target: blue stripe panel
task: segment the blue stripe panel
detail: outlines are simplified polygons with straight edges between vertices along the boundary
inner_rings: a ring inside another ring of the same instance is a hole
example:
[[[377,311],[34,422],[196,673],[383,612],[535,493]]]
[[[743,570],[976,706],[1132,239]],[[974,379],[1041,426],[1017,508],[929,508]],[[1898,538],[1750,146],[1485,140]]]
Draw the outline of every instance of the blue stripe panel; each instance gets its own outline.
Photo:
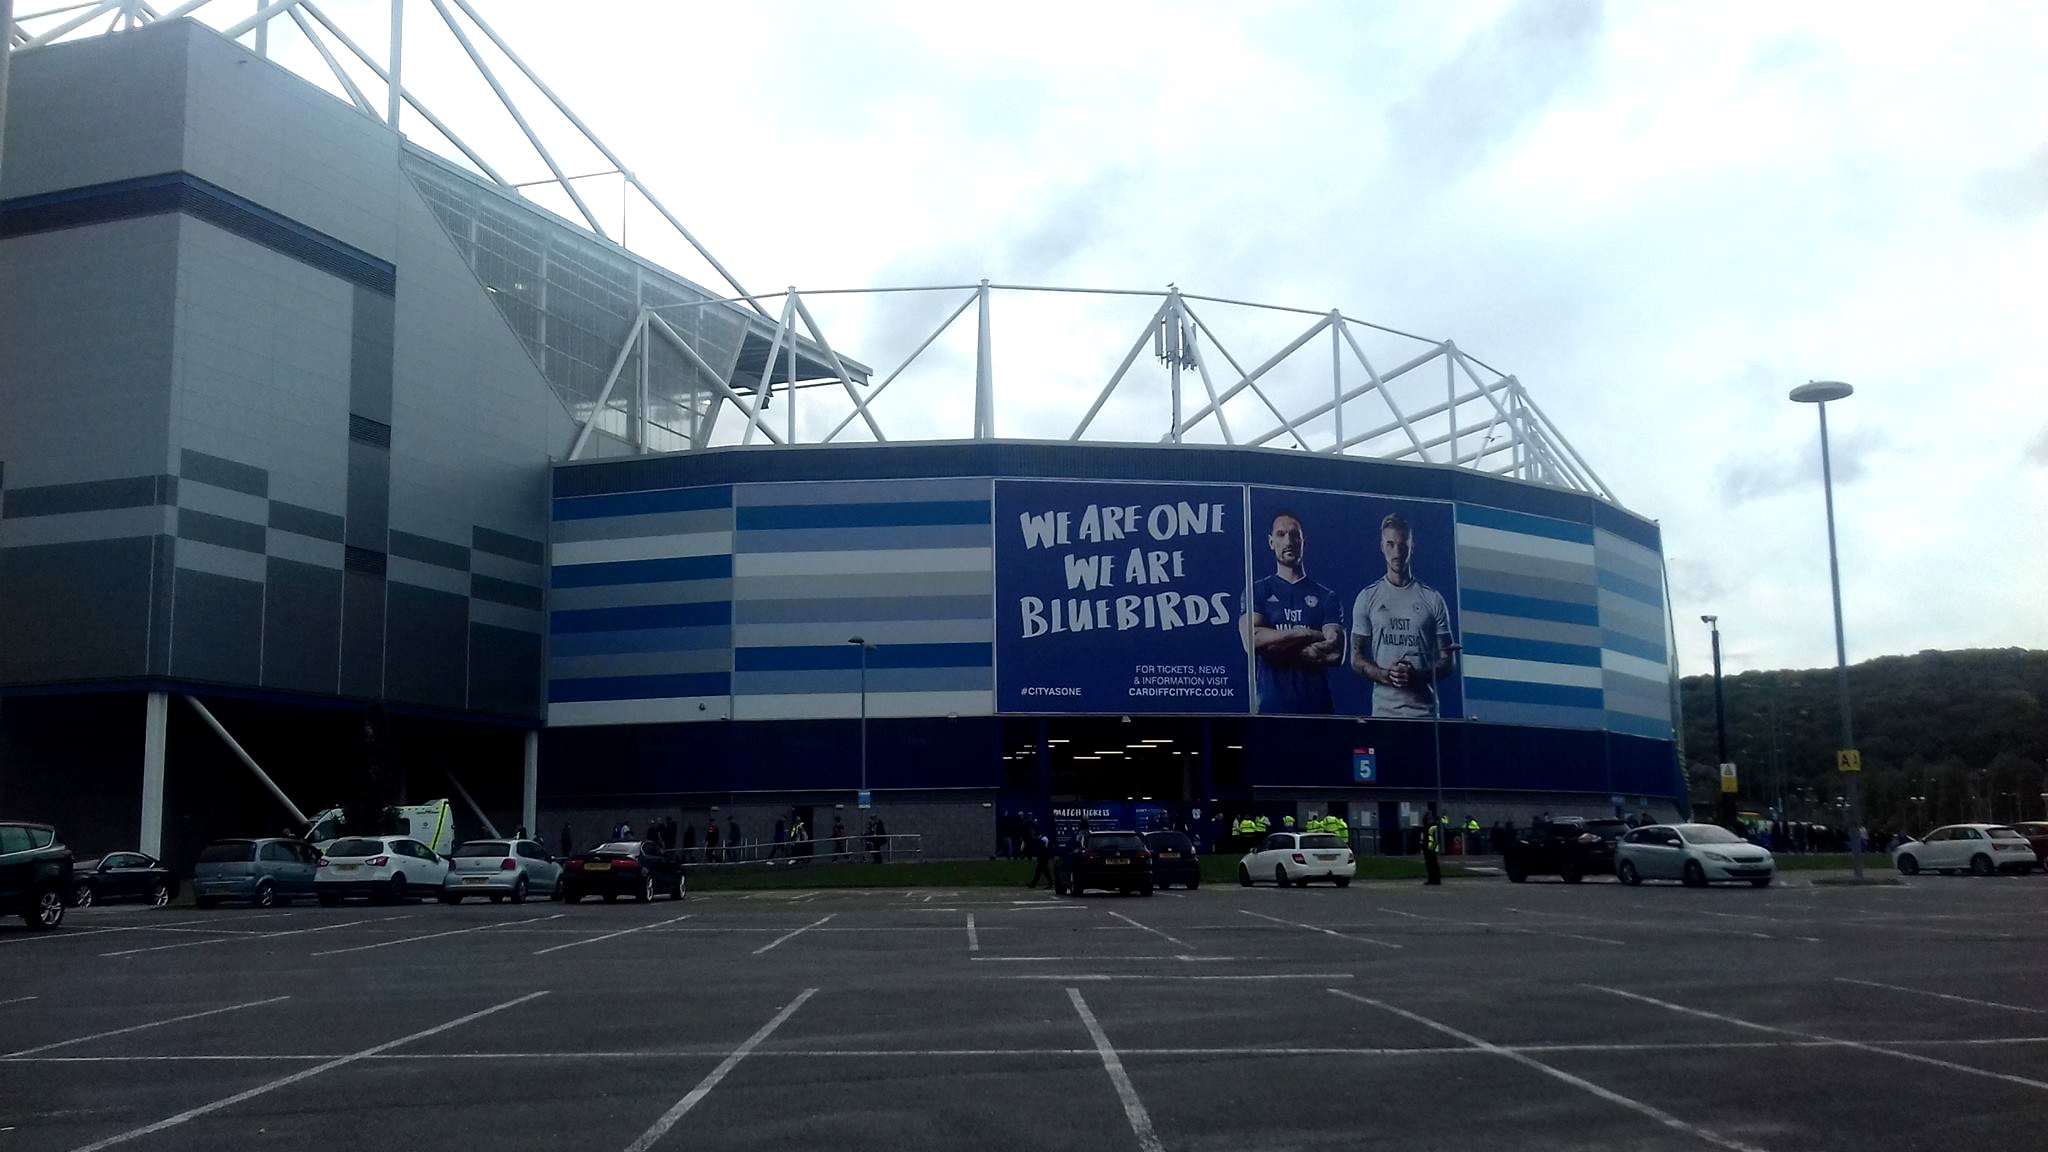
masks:
[[[1612,629],[1601,629],[1601,646],[1606,649],[1658,663],[1666,663],[1666,653],[1663,643],[1647,641]]]
[[[1507,531],[1590,545],[1594,542],[1594,528],[1588,524],[1574,523],[1460,502],[1456,507],[1457,522]]]
[[[907,527],[935,525],[988,524],[991,516],[990,502],[983,501],[908,502],[904,503],[749,506],[737,508],[736,529],[740,531],[841,527]]]
[[[1481,709],[1468,708],[1468,713],[1478,716],[1490,725],[1532,726],[1597,730],[1603,727],[1603,713],[1597,708],[1584,708],[1488,700]],[[1566,782],[1568,767],[1548,764],[1542,771],[1541,777],[1549,787],[1570,787]],[[1528,787],[1528,775],[1523,775],[1511,787]],[[1597,775],[1599,768],[1596,764],[1589,766]]]
[[[698,487],[567,498],[553,499],[553,520],[568,520],[728,508],[731,502],[731,486]]]
[[[551,583],[554,588],[572,588],[726,578],[732,576],[732,559],[730,555],[705,556],[609,562],[590,564],[557,566],[551,569]]]
[[[993,687],[992,668],[981,667],[894,668],[868,669],[867,688],[868,693],[986,691]],[[738,672],[733,677],[733,695],[740,696],[840,693],[853,694],[860,690],[860,673],[852,669],[807,670]]]
[[[1598,689],[1467,677],[1464,682],[1468,713],[1475,711],[1485,718],[1485,708],[1473,708],[1469,702],[1487,700],[1578,708],[1602,709],[1604,703],[1602,690]]]
[[[772,553],[970,547],[991,548],[993,541],[993,527],[984,521],[972,524],[919,525],[908,531],[904,526],[878,526],[750,530],[739,532],[734,537],[734,551],[741,553]]]
[[[737,624],[778,624],[882,621],[990,620],[993,608],[989,596],[972,596],[834,597],[809,599],[743,600],[736,602],[734,619]]]
[[[550,656],[567,657],[649,652],[728,650],[732,643],[732,628],[726,625],[697,627],[663,628],[584,632],[553,635],[549,643]]]
[[[550,618],[550,631],[557,634],[632,629],[671,628],[731,624],[731,605],[728,601],[669,605],[655,605],[553,612]]]
[[[1603,589],[1642,603],[1661,608],[1663,603],[1661,590],[1654,586],[1635,580],[1603,567],[1598,570],[1598,585]]]
[[[569,702],[623,699],[653,699],[729,695],[731,678],[725,673],[687,674],[610,677],[550,681],[548,697],[551,702]]]
[[[1599,626],[1597,605],[1575,604],[1539,598],[1469,589],[1460,592],[1460,609],[1464,610],[1576,624]]]
[[[1580,666],[1599,667],[1601,663],[1600,649],[1596,647],[1547,641],[1476,634],[1468,631],[1464,638],[1465,654],[1472,655]]]
[[[1626,712],[1607,711],[1605,715],[1605,727],[1611,731],[1629,735],[1669,740],[1673,735],[1673,728],[1670,723]]]
[[[853,645],[824,645],[736,649],[734,667],[736,671],[780,671],[859,668],[861,651]],[[867,663],[870,668],[988,667],[992,661],[992,644],[957,643],[953,644],[883,645],[868,652]]]

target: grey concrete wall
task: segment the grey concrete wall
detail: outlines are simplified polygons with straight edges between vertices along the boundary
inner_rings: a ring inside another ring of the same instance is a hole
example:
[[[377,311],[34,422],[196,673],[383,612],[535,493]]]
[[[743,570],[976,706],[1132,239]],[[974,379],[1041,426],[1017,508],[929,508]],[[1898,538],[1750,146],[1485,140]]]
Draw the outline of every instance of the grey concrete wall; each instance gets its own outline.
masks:
[[[13,54],[11,63],[5,165],[0,167],[0,198],[13,198],[178,170],[183,165],[187,34],[183,28],[168,26],[123,35],[90,38]]]

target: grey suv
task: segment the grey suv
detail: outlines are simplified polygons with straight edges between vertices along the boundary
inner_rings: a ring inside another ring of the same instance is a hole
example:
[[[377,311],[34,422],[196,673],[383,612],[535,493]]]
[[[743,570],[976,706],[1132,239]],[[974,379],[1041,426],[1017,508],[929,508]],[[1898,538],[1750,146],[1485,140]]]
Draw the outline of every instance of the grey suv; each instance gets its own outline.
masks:
[[[0,914],[18,914],[31,929],[48,930],[60,926],[73,888],[73,857],[69,848],[59,841],[53,828],[47,825],[0,821]]]
[[[220,840],[208,845],[199,856],[193,883],[195,902],[200,908],[210,907],[225,899],[244,900],[256,907],[268,908],[315,895],[313,884],[319,856],[317,851],[305,841],[286,838]]]

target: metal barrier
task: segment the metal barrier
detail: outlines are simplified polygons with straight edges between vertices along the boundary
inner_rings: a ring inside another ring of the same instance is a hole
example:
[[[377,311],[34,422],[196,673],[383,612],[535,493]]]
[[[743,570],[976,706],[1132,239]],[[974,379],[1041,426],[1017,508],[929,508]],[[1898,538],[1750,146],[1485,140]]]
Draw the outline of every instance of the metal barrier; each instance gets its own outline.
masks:
[[[733,868],[804,867],[833,864],[921,861],[924,857],[921,834],[892,834],[881,836],[852,835],[776,843],[745,842],[737,846],[678,848],[686,866],[701,868]]]

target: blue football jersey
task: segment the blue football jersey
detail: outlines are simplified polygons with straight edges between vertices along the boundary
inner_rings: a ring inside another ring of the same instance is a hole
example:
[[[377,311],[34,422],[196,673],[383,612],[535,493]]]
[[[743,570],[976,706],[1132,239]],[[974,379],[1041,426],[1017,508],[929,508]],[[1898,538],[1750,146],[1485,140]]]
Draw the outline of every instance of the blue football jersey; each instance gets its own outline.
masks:
[[[1342,625],[1343,611],[1333,590],[1309,578],[1291,583],[1275,573],[1254,583],[1248,612],[1257,614],[1267,627],[1283,631],[1308,630],[1320,633],[1329,625]],[[1321,715],[1334,711],[1328,679],[1328,668],[1272,663],[1262,657],[1256,661],[1256,712],[1264,713]]]

